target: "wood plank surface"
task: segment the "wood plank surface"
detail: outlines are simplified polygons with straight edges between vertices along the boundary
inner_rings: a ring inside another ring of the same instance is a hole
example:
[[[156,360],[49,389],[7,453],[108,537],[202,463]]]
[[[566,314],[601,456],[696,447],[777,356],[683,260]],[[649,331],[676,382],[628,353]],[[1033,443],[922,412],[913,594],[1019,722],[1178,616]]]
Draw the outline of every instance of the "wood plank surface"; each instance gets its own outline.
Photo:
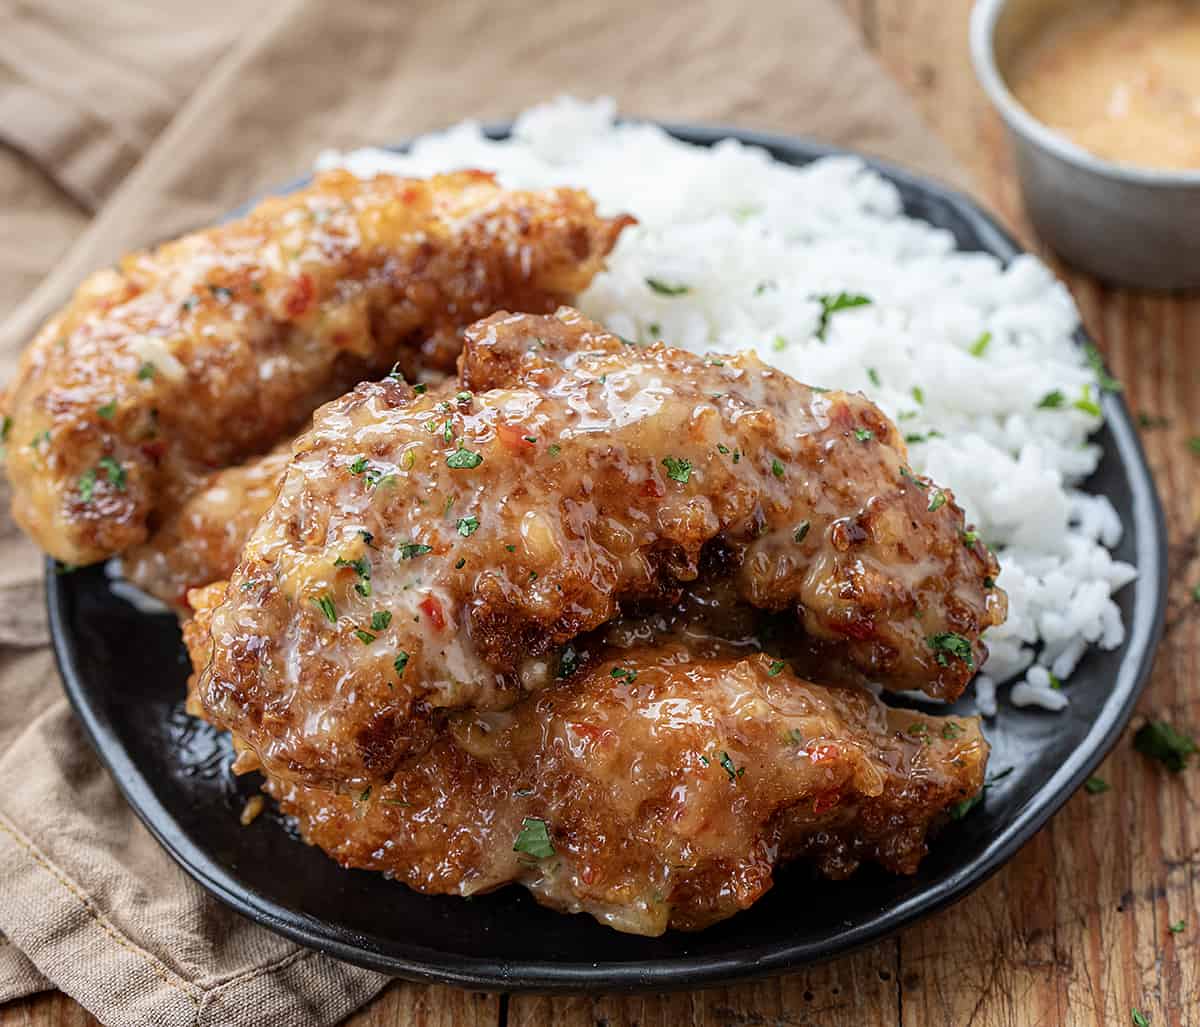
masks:
[[[355,1027],[392,1025],[554,1027],[656,1027],[692,1023],[706,1027],[783,1027],[972,1025],[986,1027],[1130,1024],[1135,1007],[1156,1027],[1200,1025],[1200,773],[1170,775],[1132,751],[1127,733],[1100,771],[1113,790],[1097,796],[1081,793],[994,878],[957,906],[863,952],[782,979],[689,994],[643,997],[497,997],[398,983],[346,1023]],[[1200,511],[1200,457],[1190,452],[1186,440],[1200,431],[1200,300],[1111,290],[1059,267],[1080,305],[1084,320],[1124,384],[1132,410],[1168,417],[1170,425],[1142,432],[1167,510],[1173,575],[1167,635],[1140,712],[1199,728],[1200,605],[1190,595],[1200,576],[1197,524]],[[965,46],[970,0],[842,0],[880,58],[975,179],[978,194],[1031,244],[1036,245],[1025,223],[1002,128],[975,82]],[[0,1027],[82,1027],[96,1022],[65,996],[52,994],[0,1007]],[[1184,919],[1180,934],[1167,927]]]

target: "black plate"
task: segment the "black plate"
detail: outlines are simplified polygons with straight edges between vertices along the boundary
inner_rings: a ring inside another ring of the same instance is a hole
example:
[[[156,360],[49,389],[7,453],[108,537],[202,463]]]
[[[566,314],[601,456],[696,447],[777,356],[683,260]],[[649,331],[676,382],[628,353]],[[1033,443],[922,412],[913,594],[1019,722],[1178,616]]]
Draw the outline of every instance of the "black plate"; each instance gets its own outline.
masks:
[[[1127,625],[1127,641],[1117,652],[1090,651],[1070,681],[1071,706],[1059,715],[1004,706],[989,728],[993,770],[1015,768],[971,815],[948,826],[915,877],[897,878],[868,870],[841,884],[816,883],[801,868],[781,871],[775,888],[751,909],[700,934],[671,933],[657,940],[621,935],[582,915],[566,916],[539,907],[518,887],[470,900],[423,896],[374,874],[340,869],[318,850],[302,844],[273,813],[243,829],[236,814],[256,783],[229,775],[229,747],[213,732],[181,712],[187,664],[173,617],[144,615],[110,592],[100,568],[46,577],[54,645],[68,694],[95,747],[139,817],[187,872],[234,909],[295,940],[346,960],[399,976],[490,989],[623,990],[691,987],[786,971],[879,938],[962,897],[1000,867],[1076,790],[1116,740],[1147,677],[1162,627],[1166,585],[1165,531],[1162,510],[1129,413],[1119,396],[1104,396],[1103,460],[1087,487],[1110,496],[1126,527],[1116,556],[1137,565],[1140,577],[1116,596]],[[989,251],[1008,261],[1020,251],[1012,239],[966,197],[887,165],[869,162],[900,188],[908,213],[951,231],[962,249]],[[798,165],[838,151],[816,143],[726,129],[668,126],[673,135],[705,145],[730,136],[764,147],[780,160]]]

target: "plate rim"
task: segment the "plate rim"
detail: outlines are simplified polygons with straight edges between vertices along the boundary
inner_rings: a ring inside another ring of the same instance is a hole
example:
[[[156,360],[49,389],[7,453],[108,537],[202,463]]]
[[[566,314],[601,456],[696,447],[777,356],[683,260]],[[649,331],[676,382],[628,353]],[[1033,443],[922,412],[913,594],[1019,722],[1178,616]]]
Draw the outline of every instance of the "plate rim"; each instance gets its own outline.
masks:
[[[380,950],[354,931],[306,914],[285,909],[238,881],[177,829],[175,822],[120,742],[108,717],[91,702],[67,623],[67,596],[54,559],[46,560],[46,602],[55,657],[67,696],[93,747],[134,812],[172,859],[207,891],[239,913],[301,945],[365,968],[405,979],[488,991],[627,992],[706,987],[784,973],[861,948],[959,901],[999,870],[1072,796],[1113,747],[1132,716],[1149,676],[1164,629],[1167,595],[1167,536],[1164,510],[1140,440],[1122,394],[1103,393],[1101,402],[1116,457],[1129,481],[1139,586],[1126,627],[1126,652],[1107,697],[1080,745],[1015,813],[1013,819],[972,862],[925,889],[827,939],[794,944],[766,943],[728,955],[685,955],[649,962],[564,963],[547,960],[517,962],[453,954],[410,941],[404,959]],[[877,157],[810,138],[715,125],[625,118],[621,121],[656,124],[678,139],[707,146],[729,137],[765,149],[776,159],[794,165],[827,156],[854,156],[895,183],[949,204],[978,233],[985,248],[1007,262],[1025,251],[986,209],[959,189]],[[510,135],[510,122],[482,126],[491,139]],[[310,179],[306,175],[268,193],[287,193]],[[1082,325],[1075,334],[1080,346],[1091,342]],[[386,148],[403,152],[412,139]]]

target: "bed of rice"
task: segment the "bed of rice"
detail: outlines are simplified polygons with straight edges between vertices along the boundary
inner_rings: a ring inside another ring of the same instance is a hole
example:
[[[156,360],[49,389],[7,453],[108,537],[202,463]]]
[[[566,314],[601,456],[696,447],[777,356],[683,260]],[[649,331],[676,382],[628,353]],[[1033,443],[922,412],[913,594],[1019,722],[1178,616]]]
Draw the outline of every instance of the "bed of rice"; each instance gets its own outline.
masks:
[[[1123,528],[1108,499],[1079,490],[1101,455],[1087,437],[1100,426],[1097,373],[1072,339],[1079,317],[1067,291],[1038,260],[1025,255],[1006,267],[988,255],[957,252],[951,234],[902,215],[899,195],[891,184],[855,159],[830,157],[798,170],[731,140],[710,149],[681,144],[651,125],[615,123],[611,101],[585,103],[564,98],[521,114],[511,141],[489,142],[472,122],[420,139],[407,156],[379,150],[321,154],[319,167],[344,166],[363,176],[385,171],[418,176],[465,167],[489,168],[511,187],[577,186],[589,190],[604,213],[632,212],[641,224],[625,232],[605,271],[579,301],[579,307],[623,336],[644,341],[660,338],[698,352],[756,349],[761,357],[808,384],[863,391],[907,433],[913,467],[951,488],[984,539],[998,552],[1011,610],[1006,624],[987,633],[991,656],[974,692],[980,711],[996,713],[996,683],[1012,681],[1012,703],[1060,709],[1069,703],[1068,679],[1089,644],[1113,649],[1123,641],[1124,627],[1112,594],[1135,576],[1134,568],[1110,557]],[[868,297],[871,303],[833,314],[820,340],[821,297],[842,293]]]

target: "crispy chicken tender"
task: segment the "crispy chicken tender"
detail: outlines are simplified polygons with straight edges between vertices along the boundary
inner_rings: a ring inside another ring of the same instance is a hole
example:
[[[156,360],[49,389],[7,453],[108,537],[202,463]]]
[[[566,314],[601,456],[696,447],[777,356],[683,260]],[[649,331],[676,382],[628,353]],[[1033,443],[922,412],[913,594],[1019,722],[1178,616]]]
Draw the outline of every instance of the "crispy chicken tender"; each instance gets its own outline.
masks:
[[[270,778],[265,788],[298,823],[304,837],[345,866],[382,871],[422,892],[472,895],[515,882],[527,886],[539,902],[563,911],[586,912],[618,930],[655,936],[669,928],[700,929],[748,907],[770,888],[776,865],[802,857],[828,878],[843,879],[866,861],[896,873],[913,874],[926,851],[927,833],[951,808],[981,790],[988,751],[976,718],[935,718],[887,708],[865,689],[811,685],[769,656],[704,656],[677,642],[608,653],[503,713],[455,713],[429,749],[390,780],[351,796]]]
[[[586,194],[569,188],[530,192],[502,190],[487,173],[466,171],[417,181],[382,175],[365,181],[340,171],[323,174],[307,189],[265,201],[244,218],[125,258],[116,270],[99,271],[83,283],[68,307],[46,324],[24,354],[4,404],[9,426],[7,470],[14,489],[13,517],[43,548],[64,562],[87,564],[140,543],[208,473],[265,451],[302,425],[317,405],[392,367],[452,370],[462,326],[500,307],[547,312],[587,286],[630,218],[600,219]]]
[[[638,350],[566,308],[553,317],[494,315],[468,331],[460,382],[420,394],[400,381],[366,383],[316,413],[312,430],[300,438],[276,499],[248,542],[224,603],[212,616],[213,658],[198,687],[207,717],[253,750],[268,772],[284,780],[354,793],[391,777],[402,759],[421,753],[435,739],[446,710],[502,710],[551,677],[560,645],[611,620],[623,607],[669,605],[706,576],[729,576],[736,603],[798,613],[804,631],[889,688],[923,688],[934,696],[957,697],[986,654],[979,632],[1003,618],[1004,596],[991,585],[997,565],[984,546],[964,539],[962,514],[951,495],[908,473],[895,427],[862,396],[815,392],[747,355],[704,358],[660,345]]]

